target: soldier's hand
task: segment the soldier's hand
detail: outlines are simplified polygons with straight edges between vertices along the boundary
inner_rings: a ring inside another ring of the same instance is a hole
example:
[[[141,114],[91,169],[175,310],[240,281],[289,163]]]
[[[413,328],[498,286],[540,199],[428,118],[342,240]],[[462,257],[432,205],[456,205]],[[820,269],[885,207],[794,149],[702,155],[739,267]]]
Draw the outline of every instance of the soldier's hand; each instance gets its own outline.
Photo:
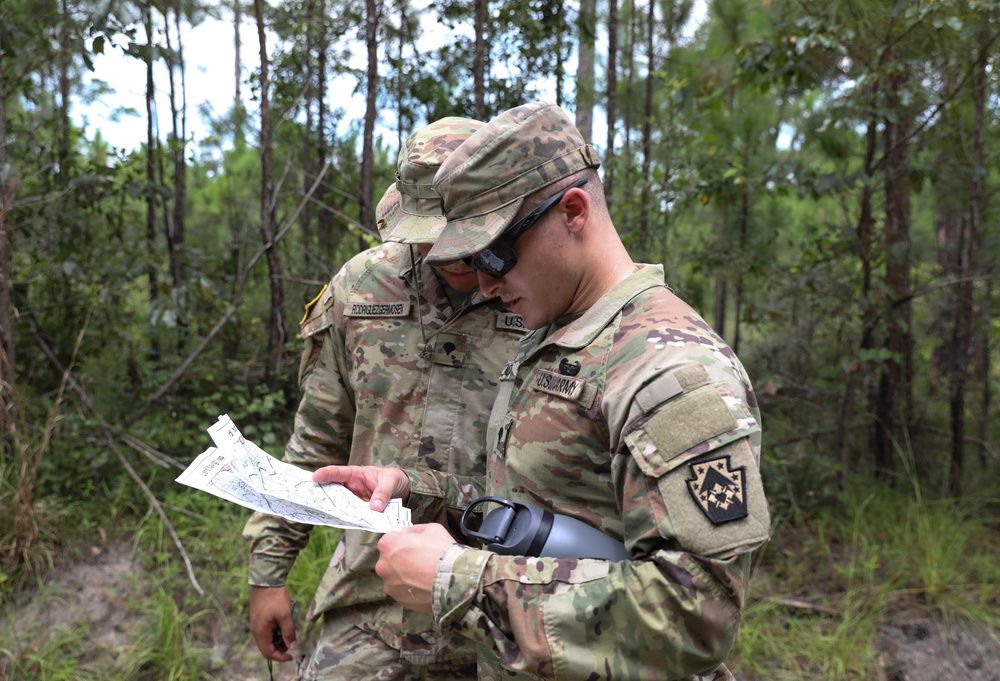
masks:
[[[413,525],[400,531],[386,533],[378,542],[380,556],[374,570],[383,580],[385,593],[408,609],[428,613],[432,613],[432,589],[439,560],[455,540],[442,525],[436,524]]]
[[[382,512],[391,498],[400,498],[405,503],[408,499],[410,488],[409,478],[400,469],[392,467],[366,466],[328,466],[317,469],[313,474],[313,481],[319,484],[328,483],[341,483],[359,497],[369,501],[371,510]]]
[[[264,658],[280,662],[290,661],[294,659],[287,651],[297,649],[296,634],[290,598],[285,587],[269,587],[251,586],[249,603],[250,629],[256,643]],[[279,641],[274,629],[277,628],[281,635]]]

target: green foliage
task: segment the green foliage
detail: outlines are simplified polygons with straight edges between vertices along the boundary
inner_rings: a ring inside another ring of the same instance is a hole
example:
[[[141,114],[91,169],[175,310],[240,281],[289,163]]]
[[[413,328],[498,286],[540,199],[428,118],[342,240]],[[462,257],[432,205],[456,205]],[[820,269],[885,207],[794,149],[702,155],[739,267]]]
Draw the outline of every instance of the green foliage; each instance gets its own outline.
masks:
[[[754,596],[747,608],[736,648],[737,667],[751,678],[852,679],[876,678],[882,671],[874,646],[880,627],[901,610],[917,610],[951,623],[972,622],[995,631],[1000,622],[995,607],[995,594],[1000,581],[1000,571],[995,560],[997,540],[987,521],[998,500],[994,499],[924,502],[903,491],[869,485],[857,478],[840,501],[843,512],[825,511],[814,517],[800,517],[780,526],[760,558]]]

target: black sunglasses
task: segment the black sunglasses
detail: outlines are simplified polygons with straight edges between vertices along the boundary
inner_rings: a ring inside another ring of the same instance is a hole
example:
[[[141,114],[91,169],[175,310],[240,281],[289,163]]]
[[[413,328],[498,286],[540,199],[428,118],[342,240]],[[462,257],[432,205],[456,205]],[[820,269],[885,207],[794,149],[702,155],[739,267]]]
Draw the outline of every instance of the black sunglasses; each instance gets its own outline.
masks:
[[[581,187],[587,183],[587,178],[585,177],[574,182],[559,192],[548,198],[540,204],[526,216],[508,228],[486,248],[473,255],[462,259],[474,271],[481,272],[492,278],[501,278],[511,271],[517,263],[513,247],[517,240],[521,236],[539,221],[542,216],[561,201],[563,197],[569,190]]]

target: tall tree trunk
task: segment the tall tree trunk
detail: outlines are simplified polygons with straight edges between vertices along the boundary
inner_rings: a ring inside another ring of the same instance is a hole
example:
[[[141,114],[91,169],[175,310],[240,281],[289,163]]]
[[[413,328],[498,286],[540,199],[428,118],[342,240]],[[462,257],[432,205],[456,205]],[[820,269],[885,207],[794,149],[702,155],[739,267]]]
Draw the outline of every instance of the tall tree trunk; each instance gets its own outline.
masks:
[[[567,55],[564,58],[564,36],[562,31],[556,31],[556,50],[557,58],[553,75],[555,83],[555,102],[558,107],[564,107],[563,93],[565,76],[565,63]],[[557,16],[563,16],[565,9],[564,5],[560,3]]]
[[[316,137],[317,173],[325,164],[330,151],[327,135],[327,109],[326,104],[327,82],[327,55],[329,48],[329,23],[326,0],[319,0],[320,30],[317,67],[315,75],[317,108]],[[333,227],[330,213],[326,208],[328,195],[326,181],[317,186],[315,197],[320,208],[317,212],[317,231],[321,252],[332,255],[335,241],[332,234]]]
[[[486,116],[485,101],[485,21],[488,0],[474,0],[474,22],[475,48],[473,66],[474,96],[474,119],[484,121]]]
[[[378,69],[377,44],[377,29],[379,18],[378,0],[366,0],[366,39],[368,62],[367,66],[366,91],[367,105],[364,126],[360,187],[360,222],[370,233],[375,229],[373,191],[373,139],[375,120],[377,113],[376,105],[377,101]]]
[[[624,174],[624,190],[622,194],[623,203],[627,206],[631,205],[632,179],[634,174],[632,169],[634,156],[631,141],[631,135],[633,124],[633,99],[629,93],[633,92],[635,64],[635,50],[637,23],[635,0],[630,0],[629,27],[629,37],[627,54],[628,72],[625,91],[627,94],[625,102],[624,123],[625,136],[623,149],[625,156],[624,162],[621,166]]]
[[[593,112],[595,101],[595,63],[596,17],[596,0],[580,0],[578,18],[578,64],[576,78],[575,123],[585,140],[592,141],[593,123]]]
[[[640,210],[640,256],[645,259],[651,239],[649,224],[649,198],[652,181],[651,169],[652,147],[653,93],[653,87],[655,68],[654,49],[655,15],[655,0],[649,0],[647,18],[646,52],[647,56],[647,69],[643,126],[643,156],[642,173],[643,177]]]
[[[400,26],[397,38],[397,60],[395,69],[396,73],[396,90],[397,136],[397,149],[402,149],[404,138],[403,108],[404,100],[403,87],[404,31],[405,13],[402,7],[404,0],[399,1]]]
[[[174,180],[173,212],[168,227],[169,260],[172,281],[175,288],[182,288],[185,282],[184,253],[186,198],[186,172],[185,151],[186,123],[184,119],[185,97],[183,93],[184,81],[183,55],[180,22],[181,7],[179,0],[175,0],[173,9],[177,43],[176,51],[171,45],[169,31],[166,32],[167,48],[167,61],[169,85],[169,100],[171,112],[171,139],[169,145],[173,162]],[[179,71],[181,77],[180,94],[181,102],[178,106],[178,89],[174,71]],[[164,14],[165,25],[169,24],[169,16],[165,9]]]
[[[744,283],[743,272],[741,271],[737,274],[734,294],[734,316],[732,349],[738,356],[741,337],[741,318],[744,295]],[[745,253],[748,248],[747,244],[749,237],[750,213],[750,182],[744,182],[740,199],[740,213],[739,217],[740,231],[740,252]],[[749,159],[749,143],[745,143],[744,152],[744,174],[750,178]]]
[[[607,116],[607,134],[604,164],[605,168],[604,179],[604,187],[606,203],[611,210],[615,162],[615,138],[617,118],[617,43],[618,21],[618,0],[609,0],[608,33],[607,94],[606,112]]]
[[[71,175],[69,166],[70,160],[70,78],[69,71],[71,66],[72,58],[69,42],[68,26],[71,16],[68,9],[67,0],[62,0],[62,17],[63,25],[59,33],[60,50],[59,55],[59,89],[60,95],[59,120],[58,159],[60,175],[68,182]]]
[[[985,207],[983,180],[987,175],[985,163],[985,117],[988,75],[988,56],[990,49],[987,36],[983,34],[977,61],[976,77],[973,96],[975,116],[973,136],[973,163],[974,169],[970,192],[970,230],[975,237],[975,242],[971,246],[975,253],[976,268],[972,271],[988,275],[991,268],[982,266],[991,260],[988,255],[983,257],[985,231],[980,226]],[[991,378],[990,371],[990,335],[992,304],[992,282],[987,280],[980,305],[980,323],[976,334],[975,371],[981,383],[980,408],[978,434],[980,443],[985,443],[988,435]],[[988,462],[986,446],[980,445],[980,460],[984,470]]]
[[[4,175],[0,173],[0,409],[9,409],[9,400],[12,395],[15,377],[16,355],[12,324],[14,319],[12,289],[11,227],[8,219],[11,202],[11,189]],[[4,63],[4,51],[0,49],[0,169],[7,167],[6,89],[3,73]]]
[[[154,100],[153,58],[154,48],[153,41],[152,8],[147,6],[143,11],[147,48],[145,56],[146,64],[146,88],[145,99],[147,122],[146,170],[147,174],[146,199],[146,210],[147,282],[150,305],[154,307],[159,304],[159,287],[155,248],[157,228],[156,221],[156,165],[157,143],[154,134],[153,104]],[[160,347],[157,333],[150,334],[150,358],[156,363],[160,357]]]
[[[275,236],[275,195],[273,179],[273,150],[271,118],[269,103],[269,67],[263,11],[263,0],[255,0],[254,4],[260,53],[260,110],[261,122],[260,141],[262,165],[261,207],[260,216],[260,231],[269,269],[271,305],[269,323],[268,358],[265,373],[265,384],[270,388],[274,387],[278,367],[282,358],[284,341],[282,271]]]
[[[874,218],[872,212],[872,189],[870,181],[863,186],[860,201],[860,211],[856,232],[857,252],[862,271],[861,317],[862,321],[862,330],[859,355],[873,347],[875,314],[871,311],[871,258],[874,234]],[[851,468],[848,439],[854,412],[857,383],[863,372],[860,363],[852,363],[848,373],[836,426],[836,449],[840,466],[838,482],[841,491],[846,489]],[[868,122],[866,133],[866,147],[863,170],[867,177],[872,177],[874,172],[874,160],[877,148],[878,121],[872,116]]]
[[[878,435],[875,452],[876,474],[883,478],[890,478],[894,471],[895,446],[904,446],[912,410],[912,339],[910,290],[911,254],[907,135],[908,131],[907,115],[900,105],[898,95],[905,83],[903,76],[896,76],[888,89],[889,108],[894,112],[895,121],[886,116],[884,122],[886,157],[886,214],[885,229],[886,285],[892,305],[888,311],[885,348],[890,353],[881,377],[878,406]]]
[[[244,140],[244,129],[246,117],[241,94],[242,76],[241,42],[242,0],[233,0],[234,50],[235,55],[234,66],[234,98],[233,107],[234,129],[234,145],[240,146]]]
[[[316,168],[315,161],[316,139],[313,114],[313,106],[316,96],[316,84],[318,80],[314,67],[314,40],[313,21],[322,19],[318,13],[314,0],[306,0],[303,10],[307,20],[305,24],[305,44],[301,47],[304,54],[304,82],[303,102],[305,117],[305,123],[302,139],[302,166],[301,191],[303,196],[307,195],[315,179]],[[313,205],[311,201],[306,201],[299,214],[298,222],[301,233],[303,246],[307,253],[313,244]]]

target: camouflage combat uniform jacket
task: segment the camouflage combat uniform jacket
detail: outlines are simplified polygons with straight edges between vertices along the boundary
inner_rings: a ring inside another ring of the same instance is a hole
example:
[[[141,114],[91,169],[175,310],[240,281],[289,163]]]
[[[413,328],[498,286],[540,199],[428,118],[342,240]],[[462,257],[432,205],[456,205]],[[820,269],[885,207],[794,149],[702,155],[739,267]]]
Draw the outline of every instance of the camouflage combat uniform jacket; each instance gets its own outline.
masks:
[[[427,264],[412,269],[410,248],[404,244],[388,243],[355,256],[340,271],[305,316],[301,334],[305,340],[299,379],[303,394],[283,460],[311,470],[330,464],[392,465],[431,469],[458,475],[482,476],[487,416],[497,394],[499,372],[516,351],[516,343],[523,335],[520,318],[507,312],[497,298],[485,301],[477,290],[454,308],[446,290]],[[349,530],[339,544],[308,613],[311,619],[337,607],[355,624],[373,631],[415,665],[442,662],[468,663],[475,660],[475,649],[462,638],[441,639],[428,615],[406,611],[385,597],[381,580],[374,571],[378,534]],[[258,513],[247,524],[243,534],[250,546],[249,584],[261,586],[282,586],[298,553],[307,544],[310,527]]]
[[[488,431],[488,494],[534,503],[581,520],[626,543],[632,561],[509,557],[454,544],[440,561],[433,589],[433,614],[440,628],[455,631],[479,642],[479,677],[488,679],[531,678],[575,679],[732,679],[723,662],[738,631],[749,575],[750,551],[768,539],[770,519],[758,468],[760,447],[759,412],[751,384],[737,357],[697,314],[665,286],[660,266],[642,266],[583,314],[525,336],[515,360],[506,367]],[[411,507],[416,494],[460,496],[461,490],[439,476],[411,473]]]

